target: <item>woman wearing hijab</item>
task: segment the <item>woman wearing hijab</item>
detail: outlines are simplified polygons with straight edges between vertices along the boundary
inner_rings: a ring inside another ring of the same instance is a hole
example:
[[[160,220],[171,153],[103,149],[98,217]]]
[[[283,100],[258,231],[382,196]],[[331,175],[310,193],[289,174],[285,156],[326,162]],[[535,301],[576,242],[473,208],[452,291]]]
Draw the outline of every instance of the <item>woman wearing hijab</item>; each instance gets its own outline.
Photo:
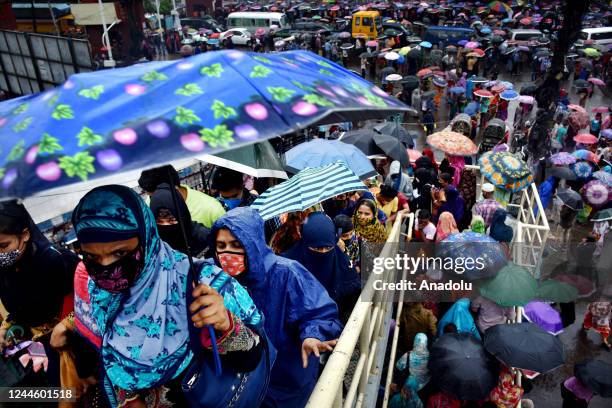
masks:
[[[240,371],[250,371],[257,365],[263,354],[259,333],[262,316],[244,288],[209,261],[197,260],[195,268],[200,284],[193,290],[190,278],[190,264],[186,255],[174,250],[159,238],[153,213],[133,190],[123,186],[110,185],[95,188],[82,198],[73,213],[72,221],[82,248],[85,275],[75,275],[75,323],[78,333],[98,348],[101,358],[103,385],[111,406],[129,406],[166,407],[169,400],[180,406],[187,405],[180,383],[194,356],[189,340],[189,325],[193,324],[201,333],[202,348],[212,350],[211,339],[204,327],[209,324],[216,332],[218,349],[226,358],[223,364],[231,364]],[[193,299],[187,310],[188,291],[192,291]]]
[[[360,292],[361,284],[359,276],[351,266],[348,258],[337,245],[338,240],[333,221],[325,214],[321,212],[313,212],[307,217],[303,225],[301,240],[288,251],[281,256],[298,262],[311,272],[316,279],[323,285],[332,299],[338,304],[341,321],[347,320]]]
[[[389,403],[389,408],[423,408],[424,406],[417,393],[418,389],[417,381],[414,377],[410,376],[406,381],[400,392],[392,397]]]
[[[423,156],[427,159],[424,159],[419,162],[420,158],[415,162],[417,168],[423,167],[426,168],[432,168],[437,174],[439,170],[438,165],[436,161],[434,156],[434,152],[430,149],[429,148],[425,148],[424,150],[423,148]]]
[[[414,340],[418,333],[423,333],[429,338],[433,338],[436,333],[436,329],[437,319],[431,310],[424,307],[423,302],[411,302],[404,305],[400,319],[401,334],[402,338],[400,343],[397,344],[405,350],[409,350],[410,344],[414,344]]]
[[[486,234],[486,226],[483,217],[478,215],[474,215],[472,218],[472,221],[470,225],[470,231],[475,232],[481,234]]]
[[[470,300],[466,298],[462,298],[455,302],[438,323],[438,335],[441,336],[444,332],[445,327],[450,324],[454,325],[459,333],[469,333],[479,340],[481,340],[481,338],[473,318],[470,312]]]
[[[151,198],[150,207],[155,217],[157,228],[160,238],[171,246],[174,250],[185,253],[189,252],[194,257],[203,256],[208,247],[208,241],[209,229],[198,223],[192,221],[188,208],[184,200],[179,197],[174,198],[172,194],[179,194],[171,188],[169,184],[165,183],[159,185]],[[184,227],[187,238],[187,242],[185,242],[180,223]],[[178,210],[175,206],[175,201],[178,205]]]
[[[285,221],[272,237],[270,243],[271,248],[276,255],[286,251],[301,239],[301,227],[305,214],[306,213],[300,211],[298,212],[293,212],[288,214]]]
[[[356,235],[353,222],[350,217],[342,214],[334,217],[334,223],[336,230],[340,236],[338,243],[339,246],[348,257],[351,267],[354,267],[359,274],[360,270],[360,256],[361,238]]]
[[[450,212],[445,211],[441,213],[438,222],[436,229],[436,243],[442,241],[450,235],[459,232],[456,222],[453,216]]]
[[[490,401],[494,403],[497,408],[515,408],[520,401],[524,391],[519,385],[515,385],[511,374],[508,370],[503,370],[499,377],[498,385],[491,391],[489,397]]]
[[[492,219],[489,234],[492,238],[499,242],[511,243],[513,238],[513,231],[511,227],[505,224],[505,222],[507,215],[507,211],[503,209],[497,209],[494,213]]]
[[[419,392],[429,382],[430,378],[428,367],[429,358],[428,343],[428,337],[423,333],[417,333],[414,339],[413,348],[409,355],[409,369],[410,377],[413,377],[416,381],[416,388]]]
[[[241,207],[230,211],[214,223],[210,237],[215,241],[215,261],[247,288],[255,303],[265,316],[265,330],[271,342],[277,350],[277,356],[272,371],[268,391],[263,405],[277,407],[304,407],[316,383],[319,365],[318,357],[321,352],[331,351],[342,330],[338,317],[337,306],[317,279],[299,263],[274,254],[264,240],[264,221],[255,209],[248,207]]]
[[[386,242],[387,236],[387,232],[384,225],[381,223],[375,215],[379,212],[374,201],[369,199],[362,199],[357,203],[353,218],[353,222],[355,226],[355,233],[365,241],[376,244],[382,244]]]
[[[0,349],[10,347],[19,340],[30,340],[42,342],[49,361],[45,376],[50,386],[60,386],[59,356],[49,345],[52,329],[72,311],[73,275],[79,260],[75,254],[52,246],[36,226],[24,206],[14,201],[0,202],[0,300],[8,313],[0,328]]]
[[[445,189],[445,197],[446,201],[440,206],[438,210],[438,214],[442,214],[444,212],[450,212],[457,223],[461,223],[464,217],[465,205],[463,198],[459,194],[458,190],[453,186],[447,186]]]

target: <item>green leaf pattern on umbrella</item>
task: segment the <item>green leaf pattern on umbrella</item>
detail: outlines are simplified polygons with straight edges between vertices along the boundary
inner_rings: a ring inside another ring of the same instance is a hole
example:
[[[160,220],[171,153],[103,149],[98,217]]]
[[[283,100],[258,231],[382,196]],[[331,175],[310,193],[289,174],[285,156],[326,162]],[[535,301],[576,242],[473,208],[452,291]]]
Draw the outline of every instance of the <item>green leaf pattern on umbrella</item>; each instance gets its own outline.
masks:
[[[32,123],[33,119],[32,117],[27,117],[13,126],[12,130],[16,133],[26,130],[30,125]]]
[[[314,92],[315,90],[315,88],[310,86],[305,85],[300,82],[296,80],[291,80],[292,84],[304,91],[309,92]]]
[[[204,93],[200,86],[195,83],[188,83],[183,86],[175,91],[175,94],[185,96],[191,96],[195,95],[202,94]]]
[[[258,56],[254,56],[253,59],[266,64],[272,64],[272,61],[269,59],[264,57]]]
[[[200,130],[201,139],[212,147],[214,148],[218,147],[222,147],[227,148],[234,140],[232,131],[228,129],[226,125],[216,125],[213,129],[205,128]]]
[[[167,80],[168,78],[165,74],[157,72],[158,71],[152,71],[145,73],[141,78],[142,81],[150,83],[150,82]]]
[[[59,98],[59,94],[57,94],[52,97],[51,97],[47,103],[48,106],[50,107],[54,106],[57,102]]]
[[[101,143],[104,139],[101,135],[95,134],[93,130],[88,127],[83,127],[81,131],[78,133],[77,137],[79,141],[78,146],[89,146],[93,145],[97,143]]]
[[[86,151],[77,153],[73,156],[64,156],[59,159],[59,167],[63,169],[68,177],[79,177],[83,181],[87,180],[90,173],[95,173],[95,169],[93,163],[95,159]]]
[[[180,125],[190,124],[201,121],[200,117],[195,114],[193,110],[189,109],[180,106],[176,108],[176,115],[173,120]]]
[[[51,116],[55,119],[57,120],[66,119],[72,119],[74,118],[74,114],[72,109],[70,105],[64,104],[58,104],[55,108]]]
[[[53,153],[56,151],[63,150],[63,147],[59,143],[58,139],[45,132],[42,137],[38,147],[38,153]]]
[[[258,65],[253,68],[253,69],[250,74],[251,79],[252,78],[264,78],[274,72],[270,69],[262,65]]]
[[[365,96],[366,100],[372,104],[372,105],[380,107],[386,107],[387,105],[385,101],[380,97],[369,92],[365,94]]]
[[[22,139],[13,147],[8,156],[8,161],[12,161],[19,160],[24,155],[25,151],[25,140]]]
[[[324,61],[317,61],[317,64],[326,68],[332,68],[334,67],[330,64]]]
[[[302,97],[302,99],[307,102],[321,106],[333,106],[335,105],[325,98],[315,94],[308,94]]]
[[[6,171],[5,168],[0,168],[0,179],[4,177]]]
[[[320,69],[319,72],[324,75],[330,76],[334,76],[334,74],[333,73],[329,71],[324,69]]]
[[[29,104],[27,103],[23,103],[13,110],[13,114],[18,115],[16,114],[20,114],[26,112],[29,106]]]
[[[282,103],[287,101],[292,97],[295,92],[296,91],[292,90],[282,87],[268,87],[267,89],[270,94],[271,94],[273,99],[278,102]]]
[[[104,91],[104,86],[102,85],[97,85],[90,88],[86,88],[79,91],[78,94],[80,96],[96,100],[98,100],[100,96]]]
[[[236,115],[237,114],[235,109],[229,106],[226,106],[222,101],[216,100],[212,103],[211,109],[214,114],[214,118],[217,119],[222,118],[227,119]]]
[[[220,63],[215,63],[208,66],[205,66],[200,69],[200,73],[205,76],[211,77],[220,78],[222,73],[225,71]]]

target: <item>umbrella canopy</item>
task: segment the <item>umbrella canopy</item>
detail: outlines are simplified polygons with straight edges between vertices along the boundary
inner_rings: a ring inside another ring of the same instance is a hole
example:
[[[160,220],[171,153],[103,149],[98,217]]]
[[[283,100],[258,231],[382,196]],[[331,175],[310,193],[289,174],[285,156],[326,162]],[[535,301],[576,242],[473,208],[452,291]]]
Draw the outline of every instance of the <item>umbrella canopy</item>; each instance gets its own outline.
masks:
[[[375,133],[373,138],[376,145],[383,151],[385,155],[391,158],[400,162],[403,167],[407,167],[409,165],[409,161],[408,156],[406,150],[407,146],[398,139],[388,135],[384,134]]]
[[[595,136],[591,134],[586,133],[582,133],[575,136],[574,136],[573,140],[578,143],[585,144],[594,144],[598,142],[598,138]]]
[[[377,174],[366,155],[357,148],[349,144],[333,140],[316,139],[309,142],[300,144],[286,152],[285,156],[286,162],[286,169],[292,173],[296,173],[309,167],[320,167],[340,161],[345,162],[355,174],[362,179],[367,179]]]
[[[585,363],[577,364],[574,367],[575,376],[579,379],[581,383],[588,387],[592,392],[605,398],[612,398],[612,364],[604,362],[600,360],[593,360]]]
[[[608,173],[604,171],[601,170],[599,171],[594,172],[592,176],[596,179],[602,182],[607,185],[607,186],[612,187],[612,174]]]
[[[344,133],[339,139],[341,142],[353,145],[363,152],[369,158],[376,156],[384,156],[385,152],[377,146],[374,141],[374,137],[377,133],[371,128],[362,128],[364,129],[352,130]]]
[[[429,360],[429,369],[432,380],[437,384],[440,389],[461,400],[480,400],[485,399],[498,382],[498,365],[485,351],[481,343],[468,333],[450,333],[442,336],[432,345]]]
[[[570,125],[573,129],[577,130],[585,128],[589,125],[589,117],[588,113],[580,111],[574,111],[569,114],[568,120]]]
[[[579,193],[571,189],[568,188],[564,189],[559,189],[557,193],[557,197],[562,201],[564,205],[568,206],[568,207],[577,211],[583,208],[584,204],[582,199]]]
[[[377,47],[378,43],[376,40],[371,40],[367,42],[366,41],[366,46],[369,47]]]
[[[586,48],[582,50],[586,56],[591,57],[597,57],[601,56],[601,52],[594,48]]]
[[[451,87],[449,90],[451,94],[458,95],[463,94],[467,91],[466,90],[464,87],[460,86],[454,86],[456,87]]]
[[[377,125],[374,128],[375,131],[382,134],[390,136],[397,140],[398,139],[409,148],[415,147],[414,136],[418,136],[404,128],[401,124],[394,122],[385,122],[385,123]]]
[[[508,366],[544,373],[552,370],[564,364],[564,353],[562,341],[529,321],[515,324],[502,324],[493,326],[485,332],[484,341],[484,346],[486,350]]]
[[[533,182],[533,177],[527,164],[509,152],[486,152],[479,160],[481,173],[494,185],[503,189],[514,192],[522,190]]]
[[[599,159],[596,154],[588,150],[584,149],[580,149],[573,152],[572,155],[581,160],[585,160],[596,164],[599,160]]]
[[[591,176],[593,172],[593,168],[588,162],[582,161],[580,161],[570,165],[571,170],[575,173],[575,174],[578,179],[582,179],[585,180],[591,177]]]
[[[583,197],[587,203],[596,208],[602,206],[606,204],[612,200],[612,189],[610,186],[599,180],[592,180],[585,184],[582,189],[582,193]]]
[[[271,144],[267,140],[259,143],[255,143],[212,155],[205,155],[200,158],[204,161],[222,167],[229,168],[248,175],[259,178],[264,177],[287,179],[288,177],[279,158]]]
[[[601,221],[612,220],[612,209],[608,207],[608,209],[601,210],[596,213],[591,219],[592,221],[597,222]]]
[[[539,285],[537,293],[537,299],[549,302],[559,302],[566,303],[575,301],[578,296],[578,289],[569,284],[552,279],[541,282]]]
[[[481,89],[474,91],[474,95],[485,98],[492,98],[494,95],[490,92],[486,90],[482,89]]]
[[[588,88],[590,85],[588,81],[582,79],[578,79],[573,82],[573,86],[577,88]],[[577,106],[579,105],[575,105],[573,106]]]
[[[399,59],[400,57],[401,56],[397,53],[393,51],[389,52],[387,52],[384,56],[385,59],[390,61],[394,61]]]
[[[290,179],[267,190],[253,202],[252,207],[258,211],[264,220],[266,220],[287,212],[302,211],[339,194],[368,189],[359,178],[341,161],[324,166],[304,169]]]
[[[337,123],[374,116],[381,118],[398,111],[405,111],[406,106],[347,70],[311,53],[299,51],[266,55],[231,50],[199,54],[188,59],[140,64],[113,70],[113,75],[100,71],[73,75],[63,86],[39,94],[2,102],[0,108],[0,166],[5,171],[0,186],[0,197],[23,197],[53,188],[127,171],[146,168],[198,154],[211,153],[289,133],[314,124]]]
[[[422,68],[424,69],[419,70],[416,75],[420,78],[424,78],[433,75],[433,71],[431,69],[427,68]]]
[[[553,277],[553,279],[562,282],[566,283],[574,287],[578,290],[578,298],[586,298],[592,295],[596,290],[594,283],[589,279],[583,276],[574,274],[561,274]]]
[[[556,165],[567,165],[575,163],[577,161],[576,157],[566,152],[558,152],[560,153],[553,154],[550,158],[551,162]]]
[[[395,82],[400,81],[402,80],[402,76],[398,74],[391,74],[387,76],[386,77],[385,79],[390,82]]]
[[[484,265],[481,269],[474,268],[468,269],[464,272],[467,279],[474,280],[482,278],[495,276],[499,270],[507,264],[507,259],[504,251],[500,244],[494,239],[487,235],[477,233],[470,231],[466,232],[451,234],[436,246],[436,253],[438,257],[445,258],[453,258],[474,259],[481,258]]]
[[[515,91],[513,90],[505,90],[507,91],[503,91],[500,95],[501,99],[508,100],[506,101],[511,101],[519,98],[520,95]]]
[[[478,151],[478,147],[474,144],[472,140],[462,134],[451,131],[442,131],[431,134],[427,138],[427,142],[429,145],[446,153],[459,156],[469,156],[474,154]]]
[[[605,86],[605,82],[601,79],[591,77],[593,78],[589,78],[588,81],[597,86]]]
[[[520,95],[518,99],[520,103],[528,104],[529,105],[533,105],[535,101],[535,99],[533,96],[527,95]]]
[[[536,298],[537,292],[537,282],[527,270],[520,266],[513,263],[508,263],[505,267],[501,269],[495,277],[487,280],[480,286],[480,294],[485,297],[504,307],[515,306],[523,306]]]
[[[413,149],[407,149],[407,152],[410,162],[414,162],[422,156],[421,152],[418,151]]]
[[[610,112],[609,107],[605,106],[599,106],[592,109],[593,114],[594,113],[608,113]]]
[[[552,308],[549,304],[536,301],[534,301],[527,304],[523,310],[523,315],[527,321],[532,323],[549,333],[553,335],[559,335],[564,329],[560,314],[559,312]]]
[[[601,135],[607,139],[612,139],[612,129],[604,129],[601,133]]]

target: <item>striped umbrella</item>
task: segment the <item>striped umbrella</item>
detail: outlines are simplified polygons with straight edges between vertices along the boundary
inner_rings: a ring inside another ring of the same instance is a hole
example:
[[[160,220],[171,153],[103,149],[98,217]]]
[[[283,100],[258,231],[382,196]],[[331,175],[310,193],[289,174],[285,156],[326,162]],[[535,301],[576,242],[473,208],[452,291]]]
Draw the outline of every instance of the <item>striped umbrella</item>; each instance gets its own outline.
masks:
[[[267,190],[253,202],[252,207],[258,210],[264,220],[270,219],[281,214],[289,212],[302,211],[337,195],[358,190],[368,190],[363,182],[342,162],[339,161],[325,166],[304,169],[290,179]]]
[[[594,207],[600,207],[612,200],[612,188],[607,185],[599,180],[592,180],[585,184],[581,191],[585,201]]]

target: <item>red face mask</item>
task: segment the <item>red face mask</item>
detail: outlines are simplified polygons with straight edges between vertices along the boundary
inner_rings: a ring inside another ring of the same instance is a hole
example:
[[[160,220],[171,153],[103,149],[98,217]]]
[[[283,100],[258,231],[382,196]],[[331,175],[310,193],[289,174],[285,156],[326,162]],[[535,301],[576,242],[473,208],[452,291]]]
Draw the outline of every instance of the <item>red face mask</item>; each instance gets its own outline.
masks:
[[[221,266],[224,271],[231,276],[236,276],[240,274],[245,271],[246,267],[245,262],[245,253],[225,252],[217,253],[218,260]]]

